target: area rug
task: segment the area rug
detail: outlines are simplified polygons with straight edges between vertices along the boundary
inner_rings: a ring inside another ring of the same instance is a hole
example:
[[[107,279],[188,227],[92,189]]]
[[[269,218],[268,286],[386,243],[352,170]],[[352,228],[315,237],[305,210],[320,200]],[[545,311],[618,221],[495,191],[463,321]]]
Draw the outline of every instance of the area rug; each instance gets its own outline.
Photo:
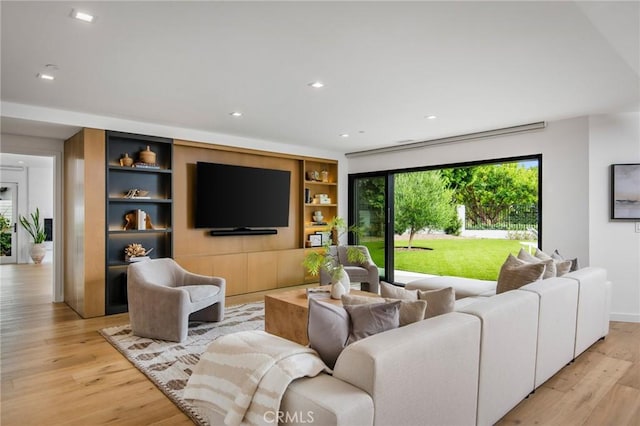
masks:
[[[192,368],[198,363],[200,356],[211,342],[223,335],[245,330],[264,330],[264,302],[257,302],[241,305],[226,307],[224,320],[220,322],[208,323],[190,323],[187,340],[181,343],[171,342],[134,336],[129,325],[106,328],[99,331],[102,336],[118,350],[134,365],[142,372],[184,412],[198,425],[207,426],[207,422],[200,414],[197,409],[182,398],[186,384],[192,372]]]

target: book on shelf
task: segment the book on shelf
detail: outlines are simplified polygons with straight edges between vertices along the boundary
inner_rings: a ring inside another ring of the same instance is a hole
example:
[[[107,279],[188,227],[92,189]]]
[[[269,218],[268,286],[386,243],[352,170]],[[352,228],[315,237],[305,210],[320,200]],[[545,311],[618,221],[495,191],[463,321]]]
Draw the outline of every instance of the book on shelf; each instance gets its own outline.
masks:
[[[146,212],[138,208],[136,216],[137,228],[139,230],[145,230],[146,228],[146,216],[147,216]]]
[[[153,169],[161,169],[159,168],[161,167],[156,164],[152,164],[139,162],[135,162],[132,167],[140,168]]]

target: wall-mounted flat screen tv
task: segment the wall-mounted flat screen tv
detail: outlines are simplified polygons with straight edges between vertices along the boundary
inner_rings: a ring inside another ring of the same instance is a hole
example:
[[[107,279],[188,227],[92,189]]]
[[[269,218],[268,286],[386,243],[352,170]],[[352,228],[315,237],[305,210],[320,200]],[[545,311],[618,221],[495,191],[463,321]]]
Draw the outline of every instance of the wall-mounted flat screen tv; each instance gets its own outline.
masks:
[[[289,208],[291,171],[202,162],[197,162],[196,166],[195,215],[195,228],[230,228],[234,229],[287,227],[289,223]]]

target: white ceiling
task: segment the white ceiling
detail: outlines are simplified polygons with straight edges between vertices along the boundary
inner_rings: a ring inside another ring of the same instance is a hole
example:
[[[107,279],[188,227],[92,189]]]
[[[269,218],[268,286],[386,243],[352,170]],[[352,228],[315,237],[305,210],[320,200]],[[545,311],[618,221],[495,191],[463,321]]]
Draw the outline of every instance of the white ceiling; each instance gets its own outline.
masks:
[[[637,110],[640,100],[640,2],[626,2],[456,2],[59,2],[1,1],[1,66],[2,132],[24,134],[50,132],[72,134],[88,115],[141,122],[178,128],[347,152],[387,146],[406,140],[420,141],[534,122],[601,113]],[[69,18],[72,7],[98,16],[91,25]],[[51,83],[35,78],[49,63],[59,66]],[[322,90],[307,87],[315,79],[327,84]],[[237,110],[245,114],[239,119],[228,114]],[[435,121],[424,118],[436,114]]]

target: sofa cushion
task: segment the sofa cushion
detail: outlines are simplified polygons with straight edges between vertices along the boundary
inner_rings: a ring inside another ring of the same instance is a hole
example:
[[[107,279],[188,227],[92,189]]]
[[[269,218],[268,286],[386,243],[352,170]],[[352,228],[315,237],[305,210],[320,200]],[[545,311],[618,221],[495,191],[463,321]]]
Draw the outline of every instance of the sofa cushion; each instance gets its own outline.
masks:
[[[531,283],[542,278],[545,268],[545,263],[529,263],[518,259],[510,253],[506,260],[502,266],[499,273],[496,292],[498,294],[511,290],[517,289],[524,285]]]
[[[406,300],[418,300],[418,296],[416,290],[408,290],[399,286],[394,285],[386,282],[381,281],[380,286],[381,296],[387,298]]]
[[[400,300],[392,302],[377,303],[357,305],[347,305],[343,307],[349,315],[351,322],[351,330],[349,335],[348,344],[385,331],[399,327],[399,318]]]
[[[425,314],[425,319],[454,311],[455,303],[455,292],[452,286],[434,290],[425,290],[427,291],[418,290],[418,299],[427,301],[427,308]]]
[[[338,357],[346,345],[349,337],[350,329],[350,319],[348,314],[344,308],[320,301],[309,297],[308,322],[307,332],[310,347],[318,352],[320,357],[328,367],[333,368]]]
[[[419,321],[424,319],[427,306],[427,302],[419,300],[406,300],[387,298],[372,297],[348,294],[342,296],[342,302],[344,306],[351,305],[356,305],[374,303],[392,302],[398,300],[401,302],[399,313],[399,326],[404,326],[414,322]]]
[[[208,298],[218,295],[220,292],[220,287],[212,285],[184,285],[186,286],[177,287],[187,291],[191,302],[195,303]]]

